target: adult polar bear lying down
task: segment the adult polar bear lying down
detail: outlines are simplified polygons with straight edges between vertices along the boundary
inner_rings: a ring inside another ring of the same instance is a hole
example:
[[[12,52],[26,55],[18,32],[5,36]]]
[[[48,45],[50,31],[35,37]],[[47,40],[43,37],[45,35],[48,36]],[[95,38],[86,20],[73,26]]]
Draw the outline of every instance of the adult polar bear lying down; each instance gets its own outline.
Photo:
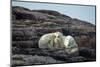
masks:
[[[43,48],[52,49],[63,49],[64,48],[67,52],[67,53],[71,54],[69,53],[73,53],[78,52],[78,46],[75,41],[73,37],[71,36],[65,36],[61,33],[60,32],[57,32],[53,33],[49,33],[42,36],[39,41],[39,48]]]
[[[60,48],[64,47],[62,40],[63,42],[63,34],[59,32],[54,32],[56,33],[51,33],[43,35],[40,39],[39,42],[39,48],[46,48],[51,49]]]

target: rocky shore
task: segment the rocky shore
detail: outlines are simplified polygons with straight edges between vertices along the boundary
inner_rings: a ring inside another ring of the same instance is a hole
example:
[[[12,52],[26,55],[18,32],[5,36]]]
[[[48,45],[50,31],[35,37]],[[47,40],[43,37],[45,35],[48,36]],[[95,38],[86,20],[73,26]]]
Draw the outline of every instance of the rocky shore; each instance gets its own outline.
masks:
[[[60,13],[56,11],[50,10],[31,10],[27,8],[17,6],[13,6],[12,9],[12,20],[11,24],[12,30],[11,28],[12,36],[12,42],[11,47],[12,45],[11,54],[12,52],[11,58],[12,66],[34,65],[47,64],[67,63],[84,62],[92,61],[96,61],[96,34],[95,25],[92,24],[88,22],[81,20],[73,18],[70,17]],[[79,55],[74,54],[70,55],[67,54],[63,49],[59,50],[60,49],[56,50],[41,49],[38,48],[38,41],[42,35],[48,33],[55,32],[58,31],[62,32],[65,36],[70,35],[74,37],[79,47]]]

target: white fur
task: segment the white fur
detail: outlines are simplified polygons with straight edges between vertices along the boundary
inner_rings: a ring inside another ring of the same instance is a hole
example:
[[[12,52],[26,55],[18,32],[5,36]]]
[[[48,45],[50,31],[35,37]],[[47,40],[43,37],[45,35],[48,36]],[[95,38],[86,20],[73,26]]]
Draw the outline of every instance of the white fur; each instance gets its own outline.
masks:
[[[40,39],[39,42],[39,48],[46,48],[51,49],[60,48],[63,42],[62,43],[63,39],[62,41],[63,37],[62,39],[63,34],[59,32],[54,32],[56,33],[51,33],[43,35]]]
[[[70,54],[78,52],[78,46],[75,41],[75,39],[71,36],[64,36],[62,33],[58,32],[54,32],[56,33],[51,33],[43,35],[40,39],[39,42],[39,48],[44,48],[53,49],[57,49],[61,48],[59,49],[65,48],[66,51],[68,51],[66,52]]]
[[[66,36],[64,39],[64,43],[66,50],[69,54],[73,53],[78,52],[78,46],[75,41],[75,39],[71,36]]]

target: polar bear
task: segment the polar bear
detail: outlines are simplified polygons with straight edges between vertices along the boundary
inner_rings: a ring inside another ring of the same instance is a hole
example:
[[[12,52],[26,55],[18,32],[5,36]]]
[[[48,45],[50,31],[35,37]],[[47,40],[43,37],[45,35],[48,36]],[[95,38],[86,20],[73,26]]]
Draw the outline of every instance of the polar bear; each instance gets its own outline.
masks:
[[[77,53],[78,55],[78,49],[79,51],[78,46],[75,40],[72,36],[68,35],[69,36],[65,36],[64,41],[64,45],[67,52],[69,54]]]
[[[53,33],[49,33],[42,36],[39,41],[39,48],[45,48],[52,49],[65,47],[63,45],[63,34],[60,32],[57,32]]]
[[[49,33],[42,36],[39,41],[39,48],[43,48],[52,49],[65,49],[65,51],[69,54],[77,53],[78,55],[78,47],[77,43],[76,43],[74,38],[72,36],[68,35],[69,36],[65,36],[60,32],[56,32],[54,33]]]

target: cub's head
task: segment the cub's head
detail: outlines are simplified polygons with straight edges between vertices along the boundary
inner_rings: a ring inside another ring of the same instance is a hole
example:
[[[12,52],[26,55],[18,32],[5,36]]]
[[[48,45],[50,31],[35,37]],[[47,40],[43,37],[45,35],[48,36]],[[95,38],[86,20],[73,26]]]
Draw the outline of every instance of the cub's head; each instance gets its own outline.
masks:
[[[54,35],[55,39],[54,37],[54,44],[55,48],[62,48],[63,46],[63,34],[60,32],[55,32]]]
[[[73,37],[72,36],[69,36],[65,37],[64,41],[64,45],[68,48],[72,47],[77,46],[77,45]]]
[[[55,38],[62,38],[63,34],[60,32],[55,32],[54,34]]]

